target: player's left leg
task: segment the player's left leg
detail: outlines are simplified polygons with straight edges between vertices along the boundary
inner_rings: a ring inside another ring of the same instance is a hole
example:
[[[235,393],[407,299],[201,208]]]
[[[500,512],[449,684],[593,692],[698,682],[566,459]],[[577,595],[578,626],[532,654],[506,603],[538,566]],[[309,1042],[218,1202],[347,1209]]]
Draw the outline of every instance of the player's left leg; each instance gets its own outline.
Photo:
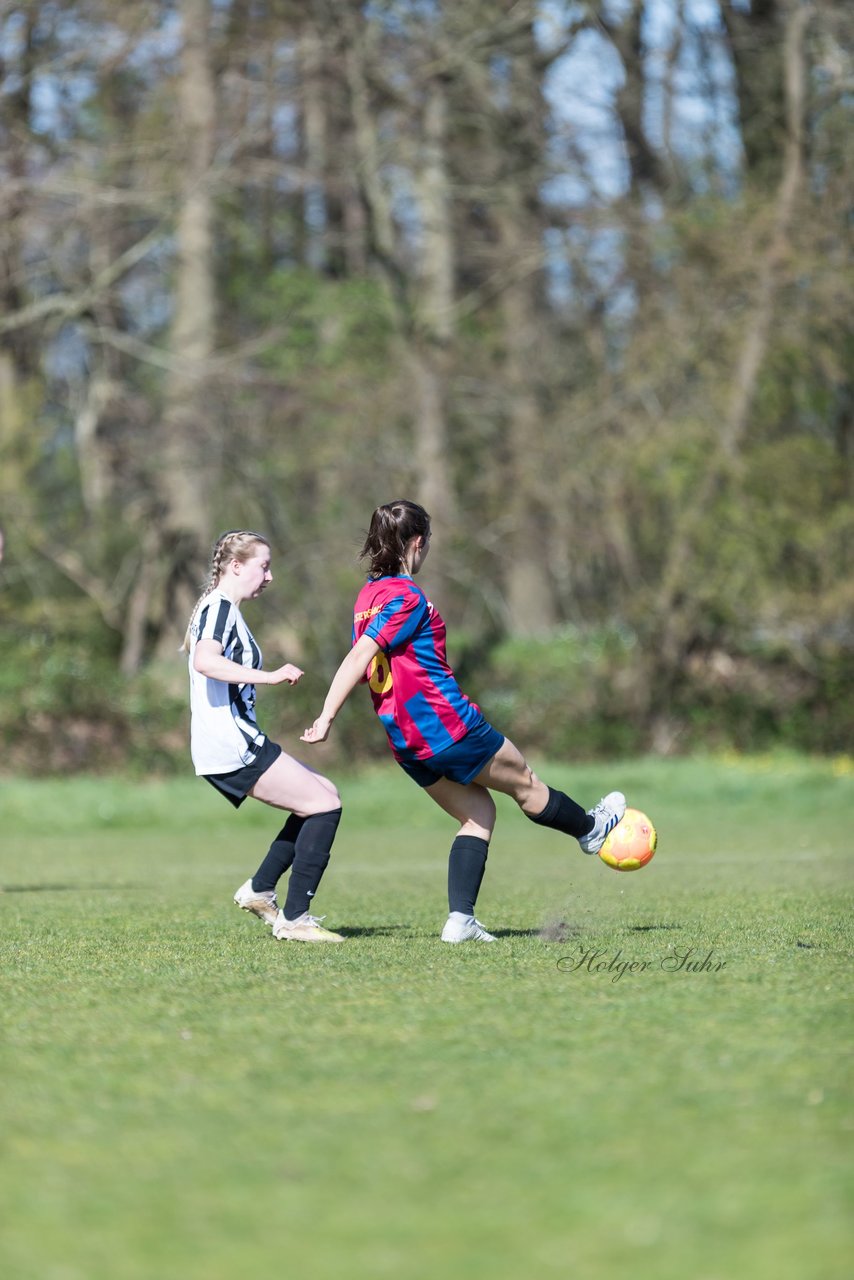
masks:
[[[273,929],[274,936],[281,940],[331,942],[343,941],[342,936],[322,928],[319,920],[310,913],[312,902],[330,858],[331,849],[341,816],[341,806],[326,812],[306,816],[294,842],[294,857],[289,876],[286,900]]]
[[[476,784],[510,795],[533,822],[558,830],[577,839],[585,853],[596,853],[610,830],[621,820],[625,812],[626,802],[623,793],[615,791],[603,798],[592,810],[586,811],[566,794],[548,786],[536,776],[519,750],[509,739],[505,738],[501,747],[475,779]]]
[[[476,777],[474,782],[482,787],[499,791],[512,797],[528,817],[535,818],[547,805],[549,797],[549,787],[538,778],[516,746],[506,736],[500,748]]]

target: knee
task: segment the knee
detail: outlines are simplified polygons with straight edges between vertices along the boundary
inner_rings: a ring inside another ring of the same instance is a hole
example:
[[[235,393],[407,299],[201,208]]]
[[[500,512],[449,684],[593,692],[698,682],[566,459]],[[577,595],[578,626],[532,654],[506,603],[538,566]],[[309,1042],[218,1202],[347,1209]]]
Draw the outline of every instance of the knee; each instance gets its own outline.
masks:
[[[494,828],[496,819],[496,806],[490,794],[486,793],[471,810],[466,820],[461,826],[460,834],[470,835],[490,841]]]
[[[305,804],[303,812],[305,817],[327,813],[335,813],[340,817],[342,809],[342,802],[337,788],[331,783],[324,779],[317,779],[322,784],[315,787],[312,794]]]
[[[519,793],[514,797],[522,810],[528,815],[540,813],[548,802],[549,788],[529,769],[524,786],[520,788]]]
[[[339,792],[335,784],[330,780],[324,777],[319,777],[318,781],[321,785],[321,793],[317,803],[322,803],[326,811],[342,810],[342,803]]]

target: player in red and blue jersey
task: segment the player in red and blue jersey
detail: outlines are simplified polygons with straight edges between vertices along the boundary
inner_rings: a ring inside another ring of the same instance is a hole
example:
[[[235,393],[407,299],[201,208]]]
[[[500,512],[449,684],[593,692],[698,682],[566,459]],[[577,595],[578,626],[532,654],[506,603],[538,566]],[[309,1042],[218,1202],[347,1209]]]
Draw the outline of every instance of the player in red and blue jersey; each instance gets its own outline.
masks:
[[[320,716],[302,737],[307,742],[324,741],[338,711],[357,684],[367,680],[374,705],[398,763],[460,826],[450,852],[448,881],[449,915],[441,935],[445,942],[495,941],[473,915],[497,813],[490,789],[511,795],[531,821],[575,836],[585,853],[596,853],[626,810],[625,796],[615,790],[589,811],[537,778],[517,748],[488,722],[479,708],[461,691],[446,658],[444,621],[414,580],[429,550],[431,533],[429,514],[416,503],[400,499],[376,509],[361,555],[370,559],[370,574],[354,605],[353,646],[333,678]]]
[[[354,646],[364,634],[376,642],[378,650],[368,666],[367,677],[375,710],[386,731],[395,758],[408,770],[418,760],[428,761],[464,737],[484,720],[479,708],[461,691],[447,662],[445,644],[446,628],[441,616],[410,576],[385,575],[367,580],[355,603],[352,641]]]

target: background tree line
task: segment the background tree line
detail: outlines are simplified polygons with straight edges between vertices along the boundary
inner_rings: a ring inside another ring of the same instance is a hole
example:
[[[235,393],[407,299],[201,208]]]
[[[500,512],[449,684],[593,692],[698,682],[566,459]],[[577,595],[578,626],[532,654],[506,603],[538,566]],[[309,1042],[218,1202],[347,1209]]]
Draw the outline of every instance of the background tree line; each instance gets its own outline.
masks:
[[[176,652],[217,532],[242,525],[269,533],[278,584],[257,624],[269,657],[299,661],[310,673],[293,697],[264,710],[301,729],[349,639],[349,607],[360,578],[356,555],[372,507],[395,496],[415,496],[432,512],[436,537],[423,582],[452,626],[452,654],[466,686],[521,743],[563,754],[779,743],[832,752],[850,747],[854,640],[851,261],[852,117],[849,9],[830,0],[577,0],[128,0],[0,0],[0,522],[3,528],[1,721],[6,769],[169,765],[184,752],[184,667]],[[370,716],[351,707],[337,740],[348,752],[380,746]]]

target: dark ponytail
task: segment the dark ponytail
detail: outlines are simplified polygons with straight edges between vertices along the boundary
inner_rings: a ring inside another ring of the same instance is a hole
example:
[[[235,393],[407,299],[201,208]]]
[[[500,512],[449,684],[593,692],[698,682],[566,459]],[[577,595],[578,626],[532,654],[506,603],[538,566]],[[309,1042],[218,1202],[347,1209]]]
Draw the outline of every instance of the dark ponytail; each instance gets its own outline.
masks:
[[[360,558],[369,558],[370,563],[369,574],[371,578],[399,574],[402,568],[407,544],[415,536],[430,537],[430,517],[422,506],[407,500],[397,500],[379,507],[374,512]]]

